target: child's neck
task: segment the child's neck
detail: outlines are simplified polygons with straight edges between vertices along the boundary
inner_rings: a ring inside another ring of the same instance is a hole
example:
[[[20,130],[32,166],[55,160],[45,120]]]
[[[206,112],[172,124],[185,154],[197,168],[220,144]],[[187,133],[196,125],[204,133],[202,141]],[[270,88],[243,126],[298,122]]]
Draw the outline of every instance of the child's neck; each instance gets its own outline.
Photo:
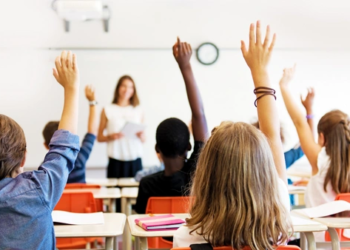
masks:
[[[165,176],[171,176],[182,169],[184,165],[185,159],[184,157],[179,157],[181,156],[174,158],[163,158],[164,166],[164,172]]]

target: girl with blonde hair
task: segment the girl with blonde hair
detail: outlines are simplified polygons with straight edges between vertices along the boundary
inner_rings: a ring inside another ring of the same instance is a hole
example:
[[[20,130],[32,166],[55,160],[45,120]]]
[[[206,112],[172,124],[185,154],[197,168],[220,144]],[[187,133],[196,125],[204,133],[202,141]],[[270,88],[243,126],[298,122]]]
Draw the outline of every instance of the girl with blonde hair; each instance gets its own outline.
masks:
[[[191,191],[191,195],[195,198],[191,201],[190,212],[191,218],[187,219],[187,225],[179,228],[174,234],[174,247],[187,247],[192,244],[208,243],[213,246],[230,246],[238,250],[248,246],[252,249],[273,249],[276,245],[286,242],[288,238],[288,230],[291,225],[289,217],[289,200],[287,186],[286,172],[282,144],[280,138],[280,127],[275,100],[275,92],[270,86],[267,68],[275,41],[275,35],[270,43],[270,27],[267,27],[265,41],[261,42],[260,22],[257,22],[256,35],[254,24],[250,25],[250,33],[249,50],[242,41],[242,50],[243,56],[251,71],[255,87],[256,102],[260,127],[261,131],[249,124],[243,123],[224,122],[213,130],[211,136],[202,151],[199,157]]]

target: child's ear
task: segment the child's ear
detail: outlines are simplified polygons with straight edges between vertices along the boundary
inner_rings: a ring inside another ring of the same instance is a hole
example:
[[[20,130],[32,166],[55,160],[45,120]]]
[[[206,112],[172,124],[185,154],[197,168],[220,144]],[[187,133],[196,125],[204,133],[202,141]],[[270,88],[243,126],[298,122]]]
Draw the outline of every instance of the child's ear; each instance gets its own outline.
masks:
[[[45,141],[43,144],[46,149],[49,150],[49,147],[46,143]]]
[[[187,151],[190,151],[192,148],[192,146],[190,142],[188,144]]]
[[[26,160],[26,157],[27,151],[26,151],[22,160],[21,163],[20,167],[23,168],[25,164]]]
[[[325,141],[324,134],[323,133],[319,133],[318,136],[318,144],[323,147],[324,145],[325,147]]]
[[[160,154],[160,151],[156,143],[155,148],[156,153]]]

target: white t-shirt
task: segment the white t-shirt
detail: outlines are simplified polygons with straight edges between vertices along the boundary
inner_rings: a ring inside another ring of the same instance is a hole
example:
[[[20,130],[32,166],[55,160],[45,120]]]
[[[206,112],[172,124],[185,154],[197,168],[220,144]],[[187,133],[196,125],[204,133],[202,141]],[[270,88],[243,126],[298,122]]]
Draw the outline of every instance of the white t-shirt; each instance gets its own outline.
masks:
[[[330,159],[326,152],[325,147],[323,147],[318,155],[317,161],[318,173],[311,177],[306,189],[305,196],[305,204],[307,208],[318,206],[335,200],[336,194],[333,190],[330,182],[328,183],[326,188],[327,192],[324,191],[324,181],[328,170],[330,165]]]
[[[198,244],[207,243],[203,237],[203,236],[199,235],[195,232],[194,231],[191,235],[189,231],[192,231],[189,227],[185,226],[181,226],[174,234],[173,243],[173,247],[188,247],[192,244]],[[278,179],[278,188],[281,201],[287,210],[288,211],[290,211],[290,202],[288,190],[286,185],[279,177]]]
[[[140,106],[133,107],[132,105],[124,107],[114,104],[109,104],[104,109],[107,119],[107,134],[117,133],[121,131],[121,130],[127,122],[142,123],[143,118],[144,116],[143,111]],[[108,157],[119,160],[124,161],[131,161],[136,159],[142,157],[143,150],[142,141],[138,138],[131,138],[123,137],[113,141],[109,141],[107,144],[107,149]]]

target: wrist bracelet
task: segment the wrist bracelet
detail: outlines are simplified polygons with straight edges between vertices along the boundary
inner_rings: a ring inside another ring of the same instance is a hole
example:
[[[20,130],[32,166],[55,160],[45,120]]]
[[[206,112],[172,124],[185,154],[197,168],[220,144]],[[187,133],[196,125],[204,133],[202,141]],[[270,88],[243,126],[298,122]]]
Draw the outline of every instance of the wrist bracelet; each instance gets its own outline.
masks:
[[[99,103],[95,100],[93,101],[89,101],[89,105],[92,106],[94,106],[98,104]]]
[[[312,114],[308,115],[306,115],[306,118],[309,119],[313,119],[314,117],[314,115]]]
[[[263,97],[268,95],[272,95],[275,99],[276,101],[276,91],[274,89],[267,87],[258,87],[254,89],[254,94],[263,94],[256,98],[256,99],[254,103],[255,107],[257,107],[257,101]]]

